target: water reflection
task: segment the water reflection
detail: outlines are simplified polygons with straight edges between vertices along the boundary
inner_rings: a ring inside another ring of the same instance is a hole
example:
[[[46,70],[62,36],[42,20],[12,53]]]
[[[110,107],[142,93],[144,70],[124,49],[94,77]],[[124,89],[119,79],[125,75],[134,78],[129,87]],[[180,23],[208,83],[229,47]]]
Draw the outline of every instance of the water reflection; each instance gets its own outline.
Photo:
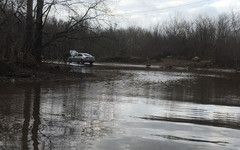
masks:
[[[34,87],[34,95],[33,110],[33,119],[34,119],[32,131],[32,136],[33,146],[34,150],[38,150],[39,149],[38,147],[39,143],[38,138],[39,138],[38,136],[39,126],[41,123],[40,118],[39,114],[40,116],[40,95],[41,91],[40,88],[40,84],[36,84]]]
[[[240,106],[240,79],[238,74],[201,74],[180,72],[170,72],[148,71],[123,71],[127,74],[120,78],[122,80],[114,82],[119,84],[119,88],[124,90],[119,91],[123,92],[125,96],[139,96],[154,99],[161,99],[175,101],[191,102],[205,104],[212,104],[232,106]]]
[[[159,149],[159,147],[166,149],[194,149],[196,146],[199,149],[235,149],[240,146],[238,142],[240,132],[239,128],[240,124],[240,84],[238,76],[232,75],[214,75],[177,72],[164,72],[148,70],[98,70],[93,67],[92,71],[97,74],[100,74],[97,79],[89,79],[78,81],[64,81],[33,83],[26,84],[0,85],[0,149],[20,149],[24,150],[33,149],[105,149],[112,149],[112,146],[117,149]]]
[[[240,80],[237,76],[233,75],[233,77],[226,76],[222,78],[216,77],[203,77],[199,76],[196,78],[189,80],[182,80],[175,82],[171,82],[166,85],[164,90],[169,94],[164,95],[164,98],[173,100],[182,101],[189,101],[197,103],[212,104],[224,105],[235,106],[240,106],[240,88],[239,86]]]
[[[69,82],[64,82],[60,84],[54,84],[50,85],[46,84],[43,85],[42,96],[41,110],[43,119],[45,124],[44,128],[41,132],[47,137],[49,141],[45,140],[45,146],[51,146],[56,149],[75,149],[76,147],[79,149],[86,149],[90,146],[89,141],[94,137],[99,137],[106,136],[112,133],[112,128],[107,127],[109,126],[113,127],[115,125],[112,124],[113,112],[114,107],[112,103],[109,103],[100,99],[93,94],[97,92],[98,88],[94,88],[94,86],[88,82],[71,83],[69,87]]]
[[[24,104],[18,109],[10,109],[8,113],[12,119],[7,120],[10,122],[4,122],[7,118],[6,112],[2,110],[0,115],[5,118],[1,120],[0,137],[0,149],[21,149],[25,150],[32,149],[77,149],[85,149],[90,146],[89,141],[94,137],[99,137],[111,135],[114,127],[113,121],[114,115],[114,103],[108,103],[108,100],[114,100],[114,97],[102,95],[99,97],[92,96],[91,93],[95,93],[97,89],[92,85],[87,82],[69,85],[69,82],[63,83],[41,83],[43,84],[38,83],[22,85],[17,85],[11,88],[17,91],[21,90],[23,93],[22,98],[19,94],[19,98],[9,104],[13,104],[18,103],[18,105]],[[18,123],[20,130],[13,132],[11,131],[12,125],[22,121],[22,126]],[[0,95],[10,99],[15,97],[10,93],[9,95]],[[16,112],[19,112],[24,115],[19,118]],[[9,140],[13,137],[22,141],[17,141]],[[3,109],[9,103],[5,103],[6,104],[1,104]],[[5,135],[9,137],[3,138]]]
[[[23,110],[24,117],[24,121],[22,129],[22,150],[26,150],[30,149],[28,147],[28,133],[30,121],[30,115],[31,99],[31,95],[29,91],[31,91],[31,89],[27,88],[26,88],[24,92],[24,98],[25,96]]]
[[[80,66],[77,64],[71,67],[71,71],[74,72],[88,73],[92,73],[93,71],[93,66],[89,65],[91,64],[80,65]]]

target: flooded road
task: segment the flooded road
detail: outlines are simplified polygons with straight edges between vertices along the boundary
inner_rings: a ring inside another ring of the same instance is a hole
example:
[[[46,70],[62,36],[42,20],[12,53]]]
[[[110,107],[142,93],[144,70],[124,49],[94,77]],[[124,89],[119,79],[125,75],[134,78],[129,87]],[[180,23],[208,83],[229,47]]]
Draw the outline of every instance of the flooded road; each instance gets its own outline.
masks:
[[[4,84],[0,84],[0,149],[21,149],[26,150],[30,149],[83,150],[162,150],[185,150],[189,149],[200,150],[206,149],[217,150],[221,149],[232,150],[240,149],[240,75],[229,73],[205,73],[183,72],[174,72],[160,71],[148,69],[132,69],[109,67],[93,66],[95,67],[75,68],[75,71],[90,72],[96,75],[96,78],[92,78],[75,81],[59,81],[28,83]]]

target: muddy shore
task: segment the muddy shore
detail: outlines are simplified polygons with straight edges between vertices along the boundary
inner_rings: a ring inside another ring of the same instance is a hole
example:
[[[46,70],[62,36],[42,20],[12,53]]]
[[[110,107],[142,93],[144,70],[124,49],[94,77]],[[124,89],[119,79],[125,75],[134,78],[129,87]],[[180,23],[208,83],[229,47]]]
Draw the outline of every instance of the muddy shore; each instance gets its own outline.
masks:
[[[93,74],[89,73],[73,72],[71,68],[72,67],[68,65],[50,64],[44,63],[40,66],[31,67],[27,66],[20,66],[9,64],[1,64],[0,75],[0,83],[6,83],[25,82],[42,81],[61,80],[74,80],[86,78],[95,76]]]
[[[81,65],[77,64],[73,64],[57,62],[45,62],[40,66],[32,66],[20,65],[6,64],[0,63],[0,83],[4,83],[27,82],[39,81],[58,80],[75,80],[87,78],[91,77],[96,77],[95,73],[85,73],[78,71],[74,71],[77,67],[81,68],[82,67],[92,67],[90,66]],[[119,68],[124,68],[128,70],[131,69],[147,69],[163,71],[183,71],[212,72],[235,73],[240,73],[234,69],[219,68],[209,67],[202,67],[200,68],[187,65],[187,62],[183,63],[170,63],[168,62],[156,64],[134,64],[114,63],[110,63],[104,62],[106,63],[95,63],[94,66],[101,68],[107,67],[107,68],[111,67],[116,69]]]

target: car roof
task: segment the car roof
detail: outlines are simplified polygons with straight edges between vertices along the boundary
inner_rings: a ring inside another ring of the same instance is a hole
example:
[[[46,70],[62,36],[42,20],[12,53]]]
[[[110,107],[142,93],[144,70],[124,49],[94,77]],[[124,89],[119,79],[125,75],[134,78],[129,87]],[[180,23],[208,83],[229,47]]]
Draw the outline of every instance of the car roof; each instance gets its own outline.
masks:
[[[92,54],[86,53],[78,53],[81,54],[86,55],[90,55]]]

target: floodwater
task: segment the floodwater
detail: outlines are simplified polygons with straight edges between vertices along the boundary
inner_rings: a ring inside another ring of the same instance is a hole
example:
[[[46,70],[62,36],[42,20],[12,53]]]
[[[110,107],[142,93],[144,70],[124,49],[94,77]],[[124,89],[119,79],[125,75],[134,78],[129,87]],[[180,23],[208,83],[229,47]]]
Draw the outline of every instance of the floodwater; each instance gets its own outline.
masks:
[[[235,150],[240,149],[240,76],[232,73],[199,73],[189,72],[159,71],[156,69],[140,69],[93,66],[95,67],[75,68],[75,71],[90,72],[96,75],[96,77],[75,81],[56,81],[29,83],[0,84],[0,150],[14,149],[55,150],[189,150],[220,150]]]

